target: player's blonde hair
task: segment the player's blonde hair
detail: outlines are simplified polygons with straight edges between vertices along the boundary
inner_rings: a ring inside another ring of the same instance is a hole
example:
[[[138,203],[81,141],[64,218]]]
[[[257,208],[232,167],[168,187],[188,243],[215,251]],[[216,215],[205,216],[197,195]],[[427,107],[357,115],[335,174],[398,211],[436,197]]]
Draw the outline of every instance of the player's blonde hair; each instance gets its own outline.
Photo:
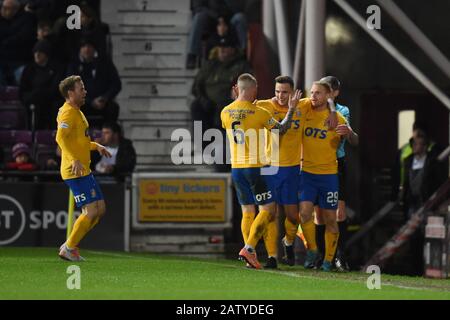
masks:
[[[257,86],[257,82],[256,78],[252,75],[248,73],[244,73],[239,76],[237,82],[238,87],[240,90],[244,90],[252,87],[256,87]]]
[[[317,81],[314,81],[312,85],[317,85],[321,86],[325,88],[327,92],[328,93],[332,92],[332,89],[330,85],[327,81],[321,80]]]
[[[81,82],[82,80],[80,76],[73,75],[66,78],[59,83],[59,90],[61,94],[64,98],[68,98],[68,90],[73,91],[77,82]]]

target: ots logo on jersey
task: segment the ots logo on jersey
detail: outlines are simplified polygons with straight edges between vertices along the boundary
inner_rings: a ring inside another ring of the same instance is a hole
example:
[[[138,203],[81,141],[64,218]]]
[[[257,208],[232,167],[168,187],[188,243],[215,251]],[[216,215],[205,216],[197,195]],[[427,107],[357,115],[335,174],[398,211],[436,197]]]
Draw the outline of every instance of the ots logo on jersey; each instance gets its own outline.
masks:
[[[257,201],[259,201],[270,200],[272,197],[271,191],[270,191],[263,193],[259,194],[255,194],[257,195],[255,196]]]
[[[300,126],[300,120],[290,120],[289,129],[298,129]]]
[[[307,127],[304,132],[306,136],[311,137],[322,139],[325,139],[327,136],[327,130],[322,130],[318,128]]]
[[[84,193],[81,194],[76,196],[74,196],[74,198],[76,203],[83,201],[86,201],[86,197]]]

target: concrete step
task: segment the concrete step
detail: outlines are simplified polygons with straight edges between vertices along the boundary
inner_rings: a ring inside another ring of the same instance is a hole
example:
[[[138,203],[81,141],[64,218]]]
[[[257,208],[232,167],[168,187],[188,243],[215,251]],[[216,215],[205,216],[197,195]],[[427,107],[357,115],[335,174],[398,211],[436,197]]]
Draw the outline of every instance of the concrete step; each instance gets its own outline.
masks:
[[[189,29],[185,26],[178,26],[171,24],[151,24],[141,25],[123,24],[112,23],[110,26],[110,32],[112,36],[120,35],[123,36],[151,36],[155,35],[168,36],[175,36],[179,37],[184,36],[184,37],[188,36]]]
[[[169,140],[149,139],[142,138],[140,139],[134,139],[134,146],[137,152],[139,149],[138,155],[166,155],[170,156],[172,151],[173,147],[179,143],[179,142],[173,142]],[[184,141],[180,143],[182,143],[187,145],[191,143],[190,141]]]
[[[191,85],[186,79],[176,80],[178,79],[168,80],[162,80],[155,79],[151,80],[122,80],[123,90],[121,91],[125,94],[131,95],[150,94],[155,97],[159,95],[164,96],[179,95],[183,95],[188,96],[191,92]]]
[[[130,95],[126,96],[122,95],[117,99],[118,103],[129,111],[138,112],[154,110],[164,110],[168,106],[179,107],[188,106],[187,97],[182,95],[178,96],[174,95],[169,96],[165,96],[157,95],[159,96],[144,95],[145,93],[141,95]]]
[[[164,37],[160,36],[121,36],[115,35],[111,37],[114,44],[114,53],[131,52],[184,52],[187,46],[187,40],[185,36],[179,37],[172,37],[168,36]]]
[[[122,70],[125,67],[173,67],[184,68],[185,64],[184,53],[180,52],[153,53],[150,52],[124,52],[120,54],[114,53],[113,58],[114,61],[121,61],[117,64],[118,70]],[[120,71],[119,74],[122,75]]]
[[[150,126],[147,124],[138,124],[136,125],[130,124],[123,127],[126,129],[127,137],[134,140],[137,139],[147,138],[148,139],[155,139],[170,140],[172,133],[176,130],[181,128],[189,130],[187,126],[183,127],[175,126],[157,126],[159,125]]]
[[[121,111],[120,115],[120,119],[125,120],[141,120],[146,119],[150,120],[154,122],[163,121],[168,121],[172,122],[177,121],[177,122],[181,121],[186,124],[190,119],[190,113],[186,111],[187,112],[176,111],[172,112],[144,111],[137,112],[129,111]]]

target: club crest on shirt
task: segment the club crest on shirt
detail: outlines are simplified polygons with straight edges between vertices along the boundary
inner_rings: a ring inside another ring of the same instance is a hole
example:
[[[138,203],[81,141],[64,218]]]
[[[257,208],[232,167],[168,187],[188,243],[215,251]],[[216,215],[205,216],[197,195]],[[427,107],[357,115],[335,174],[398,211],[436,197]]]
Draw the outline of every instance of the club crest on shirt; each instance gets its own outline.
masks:
[[[95,198],[96,197],[96,193],[95,189],[91,189],[90,193],[91,191],[91,198]]]

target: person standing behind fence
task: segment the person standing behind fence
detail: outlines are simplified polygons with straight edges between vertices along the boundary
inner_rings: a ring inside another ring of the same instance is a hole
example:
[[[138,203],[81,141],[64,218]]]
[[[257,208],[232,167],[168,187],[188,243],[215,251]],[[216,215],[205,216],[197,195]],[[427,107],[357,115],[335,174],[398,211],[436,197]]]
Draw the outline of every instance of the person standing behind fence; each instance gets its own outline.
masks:
[[[62,259],[72,261],[80,261],[84,260],[80,255],[77,247],[79,243],[90,230],[99,222],[100,218],[104,215],[106,208],[102,193],[90,170],[90,150],[96,150],[103,156],[111,156],[104,146],[92,141],[89,136],[89,125],[83,113],[80,109],[84,104],[87,92],[85,90],[83,82],[79,76],[70,76],[60,82],[59,87],[60,92],[65,99],[65,103],[59,110],[57,118],[57,129],[56,140],[62,151],[62,158],[60,171],[62,178],[72,191],[75,199],[75,203],[77,207],[82,209],[82,213],[75,222],[71,233],[66,242],[61,245],[59,255]]]

